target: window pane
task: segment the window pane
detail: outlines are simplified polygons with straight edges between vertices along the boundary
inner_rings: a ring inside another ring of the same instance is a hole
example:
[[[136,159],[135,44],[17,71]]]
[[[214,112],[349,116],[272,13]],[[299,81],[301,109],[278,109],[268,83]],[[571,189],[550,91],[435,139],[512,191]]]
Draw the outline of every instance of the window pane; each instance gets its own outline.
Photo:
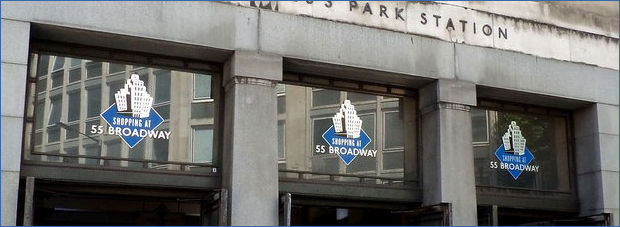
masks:
[[[50,115],[48,121],[48,125],[55,125],[59,122],[61,118],[62,104],[62,97],[58,96],[54,96],[56,97],[51,97]]]
[[[170,117],[170,105],[165,105],[157,107],[154,108],[160,115],[163,119],[169,119]]]
[[[42,132],[39,132],[35,133],[35,139],[34,137],[35,143],[35,145],[41,145],[43,141],[43,134]]]
[[[69,82],[75,82],[81,80],[81,68],[76,68],[69,71]]]
[[[383,169],[386,170],[401,169],[403,168],[403,164],[404,156],[403,152],[390,152],[388,153],[383,153]]]
[[[80,66],[81,62],[81,59],[77,58],[71,58],[70,65],[72,67],[76,67]]]
[[[351,101],[352,102],[357,102],[372,101],[376,101],[377,97],[378,96],[366,94],[360,93],[351,92],[347,92],[347,99]]]
[[[47,128],[48,141],[47,142],[49,143],[54,142],[58,142],[60,139],[60,127],[58,126],[51,126]]]
[[[65,129],[66,138],[67,140],[72,139],[78,138],[79,136],[79,124],[74,124],[72,125],[67,125]]]
[[[194,77],[194,98],[199,99],[206,98],[210,98],[211,96],[211,76],[209,75],[195,74]]]
[[[401,148],[404,146],[404,142],[403,138],[404,134],[403,129],[403,121],[399,112],[385,112],[384,127],[385,127],[384,131],[385,135],[384,140],[384,145],[385,149],[396,148]]]
[[[278,114],[285,113],[286,111],[286,105],[285,100],[286,102],[286,96],[278,96],[277,99],[277,104]]]
[[[87,107],[87,117],[94,117],[99,115],[100,114],[101,96],[101,88],[99,87],[93,87],[87,89],[88,102]]]
[[[37,92],[42,92],[46,90],[47,88],[47,77],[42,77],[44,78],[40,78],[37,80],[36,89]]]
[[[375,136],[375,114],[367,114],[361,115],[363,114],[358,113],[358,115],[362,121],[362,128],[371,139],[376,137]],[[367,149],[374,149],[375,147],[375,142],[373,139],[366,148]]]
[[[64,76],[64,72],[62,70],[60,71],[54,72],[51,74],[52,82],[52,88],[58,87],[63,85]]]
[[[125,71],[125,66],[124,64],[110,63],[109,64],[109,74],[113,74]]]
[[[330,90],[321,89],[319,90],[313,90],[312,93],[312,106],[314,106],[335,105],[340,104],[340,91]]]
[[[53,71],[55,71],[63,68],[64,66],[64,59],[65,61],[64,57],[56,57],[55,62],[53,67]]]
[[[155,103],[159,103],[169,101],[170,99],[170,71],[164,70],[157,70],[159,71],[155,72],[156,77],[155,79],[156,83],[155,90]]]
[[[47,55],[40,55],[39,58],[38,66],[37,71],[37,76],[42,76],[47,74],[48,72],[49,62],[49,58],[51,58]]]
[[[195,128],[193,138],[193,162],[212,162],[213,132],[212,128]]]
[[[80,114],[80,93],[76,92],[77,93],[70,93],[68,99],[69,99],[68,108],[68,122],[79,120]]]
[[[100,62],[89,62],[87,63],[86,64],[87,74],[87,78],[91,78],[101,76],[102,74],[102,63]]]
[[[472,120],[472,138],[473,142],[486,142],[488,141],[487,134],[488,127],[487,123],[486,110],[473,108],[471,112]]]
[[[45,103],[42,101],[37,101],[36,104],[35,117],[35,128],[38,129],[42,128],[44,119],[44,115]]]
[[[162,161],[168,161],[168,140],[159,139],[155,139],[154,141],[153,139],[153,160]]]
[[[280,160],[284,160],[285,158],[285,121],[278,121],[278,159]]]

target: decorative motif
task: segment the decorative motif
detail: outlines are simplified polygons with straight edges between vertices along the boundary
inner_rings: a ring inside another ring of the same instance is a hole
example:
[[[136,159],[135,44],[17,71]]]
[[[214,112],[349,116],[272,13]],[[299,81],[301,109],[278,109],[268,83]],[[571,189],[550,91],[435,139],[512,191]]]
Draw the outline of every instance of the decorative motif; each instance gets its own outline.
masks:
[[[332,118],[335,131],[337,135],[346,135],[347,138],[359,138],[361,129],[362,121],[357,115],[353,105],[352,106],[349,100],[345,100],[344,104],[342,104],[340,109],[338,113]]]
[[[117,108],[119,114],[130,114],[134,117],[144,118],[149,117],[150,110],[152,107],[153,102],[153,98],[146,92],[146,87],[144,86],[144,82],[139,79],[139,75],[133,73],[130,80],[129,78],[123,88],[118,91],[115,95],[116,102]]]
[[[372,140],[362,129],[362,120],[357,115],[353,105],[351,104],[349,100],[345,100],[340,109],[332,118],[333,124],[322,136],[329,146],[327,152],[332,153],[336,153],[345,164],[348,165],[358,156],[372,157],[376,157],[377,150],[367,150],[366,147],[370,144]],[[325,153],[325,148],[320,148],[316,151],[320,153]]]

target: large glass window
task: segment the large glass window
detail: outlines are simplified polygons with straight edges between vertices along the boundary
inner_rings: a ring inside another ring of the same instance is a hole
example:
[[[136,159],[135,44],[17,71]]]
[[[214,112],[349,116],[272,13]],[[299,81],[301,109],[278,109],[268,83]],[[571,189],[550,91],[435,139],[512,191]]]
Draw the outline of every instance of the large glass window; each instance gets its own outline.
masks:
[[[211,166],[218,155],[214,154],[215,116],[214,103],[216,99],[212,81],[214,76],[206,73],[198,74],[181,71],[151,68],[137,65],[129,65],[113,62],[103,62],[87,59],[42,55],[34,58],[38,60],[36,67],[36,92],[30,107],[34,112],[35,121],[32,130],[34,149],[30,152],[34,160],[80,165],[95,165],[137,168],[151,168],[175,170],[192,170],[197,166]],[[69,78],[68,83],[55,79],[54,73],[59,72],[61,76],[66,62]],[[53,86],[46,86],[49,79]],[[82,72],[86,72],[86,76],[82,76]]]
[[[279,167],[283,176],[295,178],[302,172],[305,179],[349,181],[359,182],[358,176],[368,176],[370,181],[380,183],[382,178],[389,179],[397,179],[403,183],[405,156],[405,140],[415,141],[414,133],[406,134],[405,128],[414,126],[405,124],[403,109],[403,98],[376,95],[358,92],[350,92],[332,89],[308,87],[280,83],[277,87],[278,101],[278,157],[280,161]],[[411,152],[410,161],[415,163],[415,147],[409,146],[407,152]],[[415,105],[413,100],[406,105]],[[416,113],[409,113],[413,119]]]
[[[479,108],[473,108],[472,113],[472,135],[475,157],[475,165],[476,183],[480,186],[490,186],[546,190],[569,191],[569,159],[567,117],[562,115],[540,114],[529,113],[525,111],[517,112]]]

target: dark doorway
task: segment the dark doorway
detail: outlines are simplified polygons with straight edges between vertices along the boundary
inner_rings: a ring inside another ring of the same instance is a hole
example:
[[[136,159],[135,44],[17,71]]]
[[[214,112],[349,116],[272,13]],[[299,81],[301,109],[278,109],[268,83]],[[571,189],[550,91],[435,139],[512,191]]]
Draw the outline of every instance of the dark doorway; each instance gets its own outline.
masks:
[[[134,188],[117,186],[100,186],[100,187],[64,184],[59,185],[37,182],[34,192],[33,211],[33,225],[51,225],[58,226],[77,225],[81,226],[90,225],[148,225],[152,226],[157,225],[217,225],[219,201],[215,200],[217,192],[213,191],[202,192],[178,190],[160,189],[159,190]]]

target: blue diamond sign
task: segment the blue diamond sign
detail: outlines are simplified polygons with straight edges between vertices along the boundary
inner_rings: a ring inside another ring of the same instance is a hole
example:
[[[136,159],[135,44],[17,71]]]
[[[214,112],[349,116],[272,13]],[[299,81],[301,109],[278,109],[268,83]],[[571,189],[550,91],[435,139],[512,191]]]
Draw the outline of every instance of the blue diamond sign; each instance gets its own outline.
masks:
[[[358,155],[367,156],[371,156],[373,151],[364,149],[370,144],[371,140],[369,136],[365,132],[362,128],[360,131],[360,136],[357,138],[348,138],[344,136],[337,135],[335,131],[334,126],[331,126],[322,136],[325,141],[329,144],[331,150],[338,154],[341,160],[348,166]]]
[[[525,171],[538,172],[539,166],[535,166],[529,165],[535,157],[526,146],[527,141],[523,135],[521,130],[515,121],[512,121],[502,138],[502,145],[496,150],[495,155],[500,162],[499,169],[506,169],[515,180]],[[497,168],[498,166],[491,163],[491,168]]]
[[[145,91],[147,90],[137,74],[132,74],[130,80],[129,78],[123,88],[116,92],[114,96],[116,102],[99,115],[108,123],[109,127],[104,130],[103,126],[93,126],[93,133],[103,134],[106,130],[108,135],[118,135],[131,149],[146,137],[161,139],[169,139],[170,132],[166,131],[158,131],[154,130],[165,120],[152,108],[153,98]]]
[[[338,112],[331,118],[334,124],[323,133],[322,137],[328,145],[327,147],[323,145],[316,145],[316,153],[322,153],[337,154],[342,161],[348,166],[357,156],[376,157],[377,150],[369,149],[367,151],[366,147],[370,144],[372,140],[362,128],[362,119],[359,118],[354,107],[349,100],[345,100]]]
[[[527,147],[524,150],[524,155],[516,155],[512,153],[506,152],[503,144],[496,150],[495,155],[502,164],[503,169],[507,169],[508,171],[515,180],[519,177],[524,170],[528,170],[534,167],[529,166],[530,162],[534,159],[533,155]],[[536,166],[536,170],[538,169]]]
[[[151,137],[156,138],[160,135],[152,135],[163,133],[155,130],[164,120],[153,108],[150,108],[149,117],[143,118],[138,118],[119,114],[115,103],[100,115],[106,121],[112,130],[107,131],[110,133],[114,132],[114,134],[119,135],[126,144],[131,148],[132,148],[146,137]]]

